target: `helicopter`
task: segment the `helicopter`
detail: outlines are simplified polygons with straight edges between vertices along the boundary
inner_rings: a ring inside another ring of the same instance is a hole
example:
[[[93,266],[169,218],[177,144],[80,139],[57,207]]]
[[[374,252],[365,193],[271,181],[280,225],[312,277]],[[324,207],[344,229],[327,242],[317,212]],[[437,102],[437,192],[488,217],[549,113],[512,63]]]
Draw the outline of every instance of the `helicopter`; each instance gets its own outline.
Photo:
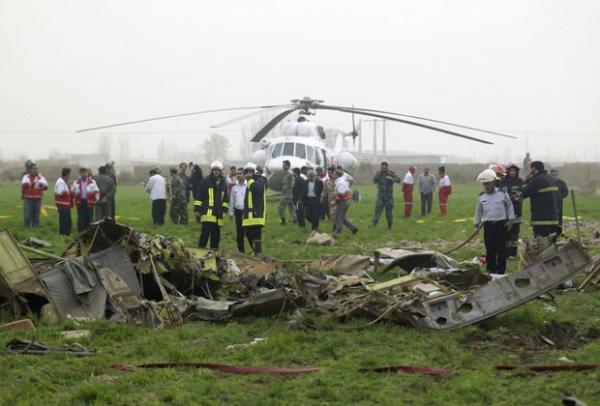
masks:
[[[282,165],[285,160],[290,161],[292,167],[313,167],[341,166],[350,172],[358,162],[351,152],[344,150],[344,138],[350,136],[355,141],[360,135],[355,122],[355,115],[375,117],[418,127],[485,144],[493,144],[493,142],[454,131],[446,127],[459,128],[514,139],[514,136],[494,131],[418,116],[364,108],[328,105],[321,100],[304,97],[300,99],[291,99],[289,104],[249,106],[207,110],[194,112],[149,118],[83,129],[76,132],[85,132],[139,123],[194,115],[241,110],[255,110],[210,127],[219,128],[250,118],[255,115],[270,113],[278,113],[253,135],[250,141],[260,144],[260,148],[253,155],[253,162],[264,167],[269,180],[270,188],[277,190],[283,171]],[[315,110],[327,110],[347,113],[352,115],[352,131],[348,133],[338,132],[333,150],[326,145],[326,133],[322,126],[307,118],[316,114]],[[283,121],[281,134],[267,139],[268,134]],[[298,111],[297,119],[284,122],[285,118]]]

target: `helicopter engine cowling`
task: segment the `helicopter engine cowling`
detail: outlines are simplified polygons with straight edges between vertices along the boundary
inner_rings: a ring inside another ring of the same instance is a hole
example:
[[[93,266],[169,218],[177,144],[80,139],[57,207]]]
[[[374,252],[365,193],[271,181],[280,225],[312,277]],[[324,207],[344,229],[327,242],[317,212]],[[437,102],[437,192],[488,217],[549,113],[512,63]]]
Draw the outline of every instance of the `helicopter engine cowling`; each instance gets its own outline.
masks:
[[[256,151],[253,153],[253,162],[262,166],[266,165],[265,164],[267,155],[265,149],[261,149]]]
[[[344,169],[348,170],[352,170],[356,165],[357,164],[357,160],[351,153],[347,151],[342,151],[336,158],[338,165],[341,165]]]

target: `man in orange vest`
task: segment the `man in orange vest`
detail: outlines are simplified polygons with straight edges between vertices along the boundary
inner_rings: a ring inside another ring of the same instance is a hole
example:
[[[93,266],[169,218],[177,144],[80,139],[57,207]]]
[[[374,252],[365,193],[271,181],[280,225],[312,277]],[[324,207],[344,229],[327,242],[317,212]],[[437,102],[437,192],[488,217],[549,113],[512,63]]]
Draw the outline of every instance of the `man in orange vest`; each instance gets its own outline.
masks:
[[[408,169],[408,170],[403,180],[402,188],[404,196],[404,217],[407,218],[411,217],[413,202],[414,174],[417,168],[412,164]]]
[[[449,176],[447,174],[444,166],[440,166],[438,169],[440,181],[439,182],[439,200],[440,212],[443,217],[447,214],[447,205],[449,196],[452,192],[452,188]]]
[[[71,172],[71,168],[63,168],[61,172],[61,177],[58,178],[55,184],[54,193],[55,203],[58,211],[59,219],[59,235],[70,235],[72,227],[71,212],[73,198],[71,189],[69,186],[69,180]]]
[[[98,200],[100,192],[98,186],[91,176],[89,176],[89,172],[87,168],[80,168],[79,172],[80,176],[73,184],[72,191],[77,209],[78,215],[77,227],[79,232],[83,231],[89,227],[93,217],[93,210],[95,202]]]
[[[31,227],[35,228],[39,227],[41,204],[44,191],[48,189],[48,184],[46,180],[39,172],[37,165],[38,164],[32,163],[30,172],[24,175],[21,182],[23,194],[24,214],[24,225],[26,228]]]

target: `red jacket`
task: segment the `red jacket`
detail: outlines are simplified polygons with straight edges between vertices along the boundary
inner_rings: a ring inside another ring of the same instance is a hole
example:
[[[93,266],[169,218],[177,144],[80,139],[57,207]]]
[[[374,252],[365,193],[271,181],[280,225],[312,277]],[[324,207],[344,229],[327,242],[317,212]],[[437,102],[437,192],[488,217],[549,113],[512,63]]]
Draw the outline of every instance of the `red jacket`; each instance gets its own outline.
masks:
[[[34,176],[30,174],[25,174],[22,179],[23,196],[25,199],[36,200],[41,200],[43,196],[43,192],[48,189],[48,184],[45,178],[40,174],[34,177]]]
[[[95,181],[91,177],[87,177],[87,204],[88,208],[93,208],[95,203],[100,197],[100,192],[98,187]],[[75,203],[78,208],[81,206],[81,199],[82,201],[81,192],[81,184],[82,178],[80,177],[73,183],[72,192],[74,197]]]
[[[71,189],[64,178],[61,177],[57,179],[55,186],[55,192],[54,197],[57,208],[67,208],[69,209],[73,207],[73,198]]]

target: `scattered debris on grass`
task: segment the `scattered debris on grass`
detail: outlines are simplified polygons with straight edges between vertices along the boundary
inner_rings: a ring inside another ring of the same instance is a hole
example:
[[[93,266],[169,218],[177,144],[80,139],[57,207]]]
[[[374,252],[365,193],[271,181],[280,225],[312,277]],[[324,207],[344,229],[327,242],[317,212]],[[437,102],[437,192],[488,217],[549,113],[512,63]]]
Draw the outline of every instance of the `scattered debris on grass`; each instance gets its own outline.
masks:
[[[396,365],[381,367],[366,368],[362,368],[358,371],[365,373],[370,372],[383,373],[398,372],[402,372],[412,374],[416,374],[435,377],[442,377],[451,376],[456,374],[456,372],[451,370],[446,369],[425,367],[418,366]]]
[[[111,368],[123,371],[134,371],[139,368],[149,369],[180,368],[202,368],[214,370],[227,374],[258,375],[267,374],[271,375],[292,376],[318,372],[321,368],[314,367],[302,368],[280,367],[251,367],[209,363],[179,362],[162,362],[158,363],[151,363],[138,365],[122,364],[111,365]]]
[[[8,342],[4,350],[9,354],[46,355],[52,353],[58,353],[76,356],[85,356],[96,355],[96,349],[91,348],[89,349],[77,343],[69,344],[71,345],[56,346],[52,347],[42,343],[38,342],[33,338],[29,341],[18,339],[15,338]]]
[[[209,250],[189,247],[179,239],[140,233],[109,218],[95,223],[67,248],[61,257],[48,256],[30,263],[7,230],[0,233],[0,295],[10,305],[16,318],[24,311],[41,313],[41,319],[50,322],[60,319],[83,320],[96,319],[143,324],[156,328],[181,325],[184,320],[223,321],[242,316],[272,316],[302,308],[303,315],[318,314],[343,320],[357,316],[367,316],[374,323],[385,320],[407,325],[441,330],[461,327],[489,318],[518,306],[555,288],[588,266],[589,258],[581,246],[573,241],[564,241],[557,245],[546,239],[527,240],[523,259],[525,267],[516,272],[493,279],[481,269],[477,259],[460,263],[440,252],[423,247],[377,249],[373,256],[349,255],[327,256],[299,271],[286,271],[282,263],[238,254],[225,255]],[[542,333],[547,345],[561,346],[561,341],[551,334]],[[392,270],[397,277],[380,283],[377,279]]]

